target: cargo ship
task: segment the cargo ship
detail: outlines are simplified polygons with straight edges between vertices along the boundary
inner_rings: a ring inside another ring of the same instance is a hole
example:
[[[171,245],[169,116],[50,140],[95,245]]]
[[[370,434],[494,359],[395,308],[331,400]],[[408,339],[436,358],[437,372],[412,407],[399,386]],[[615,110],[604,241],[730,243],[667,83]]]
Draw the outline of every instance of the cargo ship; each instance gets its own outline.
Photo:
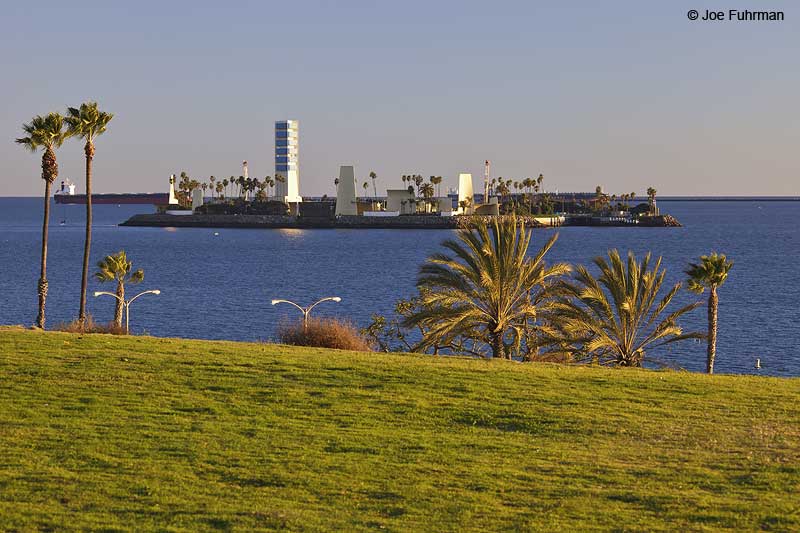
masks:
[[[102,193],[100,194],[92,194],[92,204],[167,204],[169,201],[169,193]],[[85,194],[75,194],[76,185],[69,180],[61,181],[60,188],[54,195],[55,202],[58,204],[86,204],[87,200]]]

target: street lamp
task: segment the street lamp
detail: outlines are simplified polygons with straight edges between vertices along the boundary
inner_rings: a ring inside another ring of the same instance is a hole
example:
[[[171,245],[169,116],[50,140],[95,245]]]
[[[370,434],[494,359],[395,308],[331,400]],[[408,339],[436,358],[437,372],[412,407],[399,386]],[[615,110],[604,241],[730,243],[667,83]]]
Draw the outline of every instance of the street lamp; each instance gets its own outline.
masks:
[[[151,294],[158,295],[162,292],[157,289],[155,290],[147,290],[140,293],[136,295],[128,300],[120,297],[114,293],[102,291],[98,291],[94,292],[94,297],[97,297],[101,295],[106,295],[111,296],[115,298],[123,304],[125,310],[126,322],[126,333],[129,333],[129,310],[130,306],[136,299],[145,294]]]
[[[274,299],[270,301],[273,306],[282,303],[290,304],[300,310],[303,314],[303,324],[304,332],[307,328],[307,325],[309,316],[312,309],[317,305],[323,302],[328,301],[340,302],[342,298],[338,297],[326,297],[321,299],[309,306],[303,307],[291,301],[283,299]]]

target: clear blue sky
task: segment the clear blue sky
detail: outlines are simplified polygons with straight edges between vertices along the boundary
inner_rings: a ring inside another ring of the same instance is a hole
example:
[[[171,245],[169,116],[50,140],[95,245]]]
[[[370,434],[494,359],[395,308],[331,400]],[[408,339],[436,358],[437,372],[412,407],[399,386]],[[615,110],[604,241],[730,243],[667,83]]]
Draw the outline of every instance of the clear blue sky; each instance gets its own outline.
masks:
[[[687,10],[729,9],[725,2],[678,1],[650,2],[350,1],[161,2],[5,2],[0,20],[0,123],[6,141],[0,143],[0,195],[39,195],[42,189],[38,159],[12,143],[30,117],[93,98],[115,115],[107,134],[97,141],[96,192],[166,190],[168,174],[185,170],[193,177],[240,175],[240,161],[248,159],[252,175],[273,175],[272,122],[288,117],[301,121],[301,186],[303,194],[332,194],[339,164],[354,164],[360,179],[375,169],[380,189],[399,186],[401,174],[443,175],[447,186],[455,186],[459,171],[481,176],[483,159],[491,159],[495,176],[522,178],[543,173],[549,190],[591,190],[599,183],[609,192],[643,192],[651,184],[662,194],[800,194],[800,116],[800,5],[793,2],[740,1],[739,9],[784,9],[785,22],[690,22]],[[72,140],[58,152],[62,177],[73,177],[82,192],[82,149]]]

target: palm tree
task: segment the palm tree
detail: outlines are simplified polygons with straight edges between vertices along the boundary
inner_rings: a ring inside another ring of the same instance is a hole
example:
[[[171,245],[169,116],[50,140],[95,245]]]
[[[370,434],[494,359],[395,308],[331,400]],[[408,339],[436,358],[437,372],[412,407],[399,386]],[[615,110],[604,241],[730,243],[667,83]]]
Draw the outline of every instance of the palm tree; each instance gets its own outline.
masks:
[[[707,370],[709,374],[713,373],[716,351],[718,307],[718,300],[717,289],[724,284],[733,265],[733,261],[728,261],[725,255],[714,253],[700,257],[700,263],[690,263],[688,268],[685,272],[688,276],[687,288],[691,291],[700,294],[704,292],[705,288],[709,288],[708,313],[708,323]]]
[[[114,321],[117,327],[122,327],[122,323],[125,293],[125,283],[137,284],[142,282],[144,278],[144,273],[142,269],[132,271],[132,262],[128,260],[124,250],[114,255],[108,255],[97,264],[98,270],[94,275],[95,279],[102,283],[115,281],[117,283],[116,292],[117,296]]]
[[[47,260],[51,187],[58,175],[58,167],[56,159],[55,149],[60,147],[68,135],[64,130],[64,119],[59,113],[50,113],[45,116],[35,116],[29,124],[23,124],[23,130],[28,137],[17,138],[16,142],[33,152],[42,147],[41,176],[45,183],[44,204],[40,274],[38,285],[39,308],[36,323],[37,327],[44,329],[45,325],[45,308],[48,289],[47,270]]]
[[[650,252],[639,263],[630,251],[625,265],[617,250],[609,250],[608,259],[599,256],[593,260],[602,273],[597,279],[582,265],[578,266],[572,280],[563,284],[565,296],[554,307],[554,315],[565,340],[584,358],[604,364],[624,366],[642,366],[647,350],[685,339],[703,337],[698,333],[684,334],[676,321],[682,315],[698,307],[699,303],[692,303],[661,317],[682,284],[677,282],[661,299],[657,300],[667,272],[661,268],[661,258],[650,268]]]
[[[422,195],[425,200],[426,211],[428,211],[431,204],[431,200],[434,195],[434,189],[432,183],[426,183],[421,185],[420,190]]]
[[[370,179],[372,180],[374,197],[377,197],[377,193],[376,184],[377,174],[373,171],[372,170],[369,174]]]
[[[404,321],[406,326],[421,327],[425,332],[421,344],[423,348],[450,343],[453,338],[468,339],[476,343],[478,353],[491,353],[492,357],[509,359],[515,356],[536,319],[540,297],[536,293],[549,290],[554,279],[570,271],[570,267],[565,264],[546,265],[543,258],[556,241],[558,234],[553,235],[533,258],[526,257],[532,234],[515,216],[502,220],[495,219],[491,226],[484,223],[473,229],[459,230],[457,240],[447,240],[443,244],[454,256],[438,253],[431,256],[421,268],[417,284],[420,291],[420,307]]]
[[[430,176],[430,180],[431,184],[436,186],[437,188],[437,197],[441,197],[440,190],[440,185],[442,182],[443,178],[440,176]]]
[[[368,183],[369,182],[365,181],[362,186],[364,190],[364,194],[365,198],[367,195]]]
[[[86,314],[86,293],[88,284],[89,262],[91,242],[92,210],[91,192],[92,170],[92,163],[95,152],[94,142],[96,138],[104,133],[113,115],[99,110],[96,102],[81,103],[79,108],[69,108],[65,120],[68,126],[68,134],[84,139],[86,194],[86,224],[80,302],[78,320],[81,325],[85,324]]]

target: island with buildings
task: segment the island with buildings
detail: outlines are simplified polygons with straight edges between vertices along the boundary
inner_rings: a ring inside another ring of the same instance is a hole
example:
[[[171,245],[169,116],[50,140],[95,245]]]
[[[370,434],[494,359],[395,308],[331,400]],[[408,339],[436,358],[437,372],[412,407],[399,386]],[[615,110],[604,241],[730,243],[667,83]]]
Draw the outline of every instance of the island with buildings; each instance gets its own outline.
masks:
[[[135,215],[120,225],[127,226],[180,227],[301,228],[355,228],[452,229],[469,226],[488,217],[514,214],[525,218],[531,226],[551,227],[564,225],[664,227],[681,225],[672,216],[660,213],[653,188],[649,189],[644,201],[634,193],[615,195],[606,194],[599,185],[594,192],[560,193],[543,191],[543,177],[515,180],[491,177],[491,163],[485,160],[482,190],[475,192],[472,173],[459,173],[458,187],[441,194],[442,176],[431,176],[427,179],[417,173],[400,177],[401,186],[387,189],[383,195],[378,194],[375,175],[372,171],[364,182],[359,182],[353,165],[341,165],[336,180],[336,197],[303,197],[300,192],[299,125],[295,119],[275,122],[274,152],[275,156],[274,175],[261,179],[249,177],[247,162],[243,162],[241,175],[219,180],[212,176],[205,182],[194,180],[184,173],[170,176],[170,192],[159,198],[156,213]]]

